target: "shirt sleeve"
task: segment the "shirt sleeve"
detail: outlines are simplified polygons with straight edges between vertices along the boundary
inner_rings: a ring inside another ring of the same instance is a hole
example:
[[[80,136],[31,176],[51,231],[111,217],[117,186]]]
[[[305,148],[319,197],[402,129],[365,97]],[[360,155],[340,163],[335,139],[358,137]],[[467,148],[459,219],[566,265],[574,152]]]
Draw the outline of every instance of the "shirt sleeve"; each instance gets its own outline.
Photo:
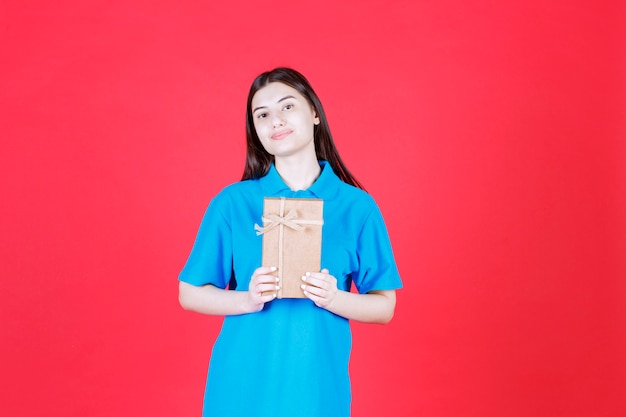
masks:
[[[186,263],[179,275],[179,280],[194,285],[199,286],[210,284],[223,289],[227,286],[233,273],[233,262],[232,233],[230,224],[220,208],[220,200],[217,195],[209,205],[204,215],[195,240],[193,247]]]
[[[352,276],[353,282],[360,293],[366,293],[373,290],[389,290],[402,288],[402,284],[393,253],[387,229],[380,211],[377,205],[374,205],[366,219],[357,241],[357,253],[359,265],[358,272]]]

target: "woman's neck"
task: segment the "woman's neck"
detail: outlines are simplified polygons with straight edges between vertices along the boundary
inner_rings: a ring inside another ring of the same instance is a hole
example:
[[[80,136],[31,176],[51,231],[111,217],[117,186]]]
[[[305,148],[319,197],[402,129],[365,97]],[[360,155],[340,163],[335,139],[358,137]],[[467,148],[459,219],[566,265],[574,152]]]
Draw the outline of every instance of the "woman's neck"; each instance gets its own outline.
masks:
[[[301,159],[285,158],[276,158],[275,163],[276,169],[283,180],[289,187],[293,191],[304,190],[310,187],[320,175],[321,168],[314,154],[312,158]]]

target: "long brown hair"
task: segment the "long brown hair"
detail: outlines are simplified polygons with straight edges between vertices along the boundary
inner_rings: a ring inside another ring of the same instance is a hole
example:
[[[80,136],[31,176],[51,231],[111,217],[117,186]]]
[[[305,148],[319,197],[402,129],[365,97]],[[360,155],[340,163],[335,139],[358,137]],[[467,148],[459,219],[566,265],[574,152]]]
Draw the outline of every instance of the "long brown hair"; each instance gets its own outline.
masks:
[[[247,142],[246,153],[246,162],[243,174],[242,180],[259,178],[267,174],[274,157],[265,150],[258,137],[254,125],[252,111],[252,99],[258,90],[273,82],[280,82],[297,90],[308,102],[313,108],[320,121],[318,125],[314,125],[314,141],[317,160],[327,160],[333,170],[342,181],[362,189],[365,189],[360,183],[349,171],[341,159],[333,141],[329,126],[321,102],[308,81],[302,74],[290,68],[280,67],[259,75],[253,82],[248,95],[246,113],[246,138]]]

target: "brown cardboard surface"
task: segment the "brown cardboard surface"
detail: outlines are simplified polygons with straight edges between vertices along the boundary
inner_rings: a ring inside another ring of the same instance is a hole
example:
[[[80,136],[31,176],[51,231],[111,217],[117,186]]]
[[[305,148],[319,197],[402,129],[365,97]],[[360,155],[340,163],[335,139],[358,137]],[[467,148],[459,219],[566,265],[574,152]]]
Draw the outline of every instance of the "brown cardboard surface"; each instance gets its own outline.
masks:
[[[301,288],[302,282],[301,277],[307,272],[320,272],[323,216],[323,200],[313,199],[264,198],[263,233],[263,247],[262,266],[274,266],[278,268],[275,274],[280,278],[280,288],[277,294],[277,298],[305,298],[304,294]]]

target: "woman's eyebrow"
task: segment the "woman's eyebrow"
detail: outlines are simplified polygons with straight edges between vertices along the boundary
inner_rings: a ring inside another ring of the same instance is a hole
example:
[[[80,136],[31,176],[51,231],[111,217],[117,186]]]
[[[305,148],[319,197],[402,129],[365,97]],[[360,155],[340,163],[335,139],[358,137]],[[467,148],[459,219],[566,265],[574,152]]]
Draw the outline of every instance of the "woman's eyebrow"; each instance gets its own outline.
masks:
[[[278,99],[278,103],[279,103],[285,100],[290,99],[290,98],[295,99],[295,97],[290,95],[288,96],[286,96],[282,98],[279,101]]]
[[[292,98],[290,99],[295,99],[295,97],[290,95],[288,96],[286,96],[278,100],[277,103],[279,103],[283,101]],[[266,106],[260,106],[253,109],[253,113],[260,109],[266,108]]]

